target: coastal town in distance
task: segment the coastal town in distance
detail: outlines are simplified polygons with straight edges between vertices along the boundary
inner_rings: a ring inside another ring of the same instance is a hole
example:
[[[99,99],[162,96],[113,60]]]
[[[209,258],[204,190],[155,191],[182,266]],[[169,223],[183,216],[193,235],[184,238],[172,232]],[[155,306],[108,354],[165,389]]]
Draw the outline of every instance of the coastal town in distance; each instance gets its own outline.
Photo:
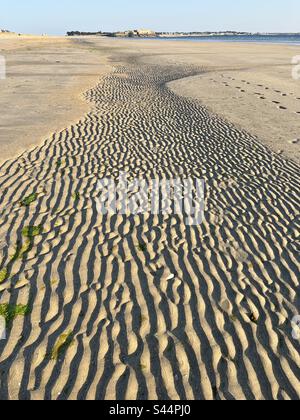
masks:
[[[73,31],[67,32],[67,36],[101,36],[105,37],[136,38],[169,38],[192,37],[211,37],[238,36],[272,36],[285,35],[289,36],[294,35],[298,35],[298,33],[271,33],[249,32],[224,31],[214,32],[209,31],[203,32],[157,32],[153,30],[149,29],[136,29],[134,30],[121,31],[113,32],[89,32]]]

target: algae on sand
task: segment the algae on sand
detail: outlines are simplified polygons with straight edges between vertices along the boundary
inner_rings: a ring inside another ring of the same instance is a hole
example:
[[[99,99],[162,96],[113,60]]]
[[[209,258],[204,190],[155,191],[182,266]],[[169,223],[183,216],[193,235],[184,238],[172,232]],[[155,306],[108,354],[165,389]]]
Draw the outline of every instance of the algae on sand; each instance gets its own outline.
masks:
[[[22,304],[15,305],[11,305],[7,303],[3,304],[0,304],[0,316],[4,317],[7,323],[14,320],[16,317],[21,316],[25,316],[29,314],[30,313],[30,309],[28,305],[20,305]]]
[[[0,284],[7,280],[8,276],[8,270],[7,268],[3,268],[0,272]]]
[[[40,224],[39,226],[29,226],[25,227],[22,231],[22,235],[26,237],[31,239],[32,238],[39,235],[43,232],[43,228]]]
[[[75,201],[79,201],[80,199],[80,194],[77,190],[76,192],[74,192],[72,196],[74,200]]]
[[[38,195],[36,194],[38,193],[33,193],[31,194],[23,199],[23,200],[20,201],[20,205],[24,207],[26,207],[30,206],[30,204],[34,202],[35,201],[36,201]]]
[[[73,344],[74,340],[74,336],[72,331],[71,330],[66,333],[62,334],[57,341],[50,354],[50,359],[54,361],[58,360],[59,356],[64,352]]]

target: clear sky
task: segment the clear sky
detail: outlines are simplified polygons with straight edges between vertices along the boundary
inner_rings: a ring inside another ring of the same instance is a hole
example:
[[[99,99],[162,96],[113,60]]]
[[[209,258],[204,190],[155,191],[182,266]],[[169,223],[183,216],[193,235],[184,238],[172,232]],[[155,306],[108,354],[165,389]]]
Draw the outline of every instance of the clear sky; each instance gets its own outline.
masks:
[[[69,30],[94,31],[98,30],[107,31],[141,28],[147,28],[159,31],[204,31],[233,30],[261,32],[300,32],[300,0],[10,0],[0,0],[0,28],[23,33],[36,33],[63,34]]]

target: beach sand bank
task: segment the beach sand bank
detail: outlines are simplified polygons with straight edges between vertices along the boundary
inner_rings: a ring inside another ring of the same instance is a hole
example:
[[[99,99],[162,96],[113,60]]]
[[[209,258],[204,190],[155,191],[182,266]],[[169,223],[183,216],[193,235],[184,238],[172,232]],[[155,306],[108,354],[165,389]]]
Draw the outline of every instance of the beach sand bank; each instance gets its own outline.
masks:
[[[262,44],[171,41],[135,41],[117,40],[109,45],[117,49],[121,46],[123,51],[132,55],[137,61],[151,64],[175,66],[179,65],[199,67],[198,75],[171,82],[168,86],[177,94],[198,100],[209,109],[239,127],[249,132],[274,151],[282,153],[287,158],[300,162],[300,79],[293,79],[293,70],[296,75],[295,65],[291,64],[293,57],[299,56],[299,47],[286,45]]]
[[[114,69],[100,77],[98,84],[87,95],[89,111],[69,127],[50,136],[42,145],[0,165],[0,253],[0,309],[8,321],[7,339],[0,342],[0,399],[161,399],[187,400],[200,399],[247,399],[251,400],[300,399],[300,341],[294,338],[292,321],[300,308],[299,267],[299,166],[272,151],[249,132],[212,113],[196,99],[178,95],[169,88],[170,83],[204,73],[210,66],[197,51],[197,46],[147,41],[104,40],[91,38],[84,41],[84,48],[92,48],[99,59],[107,56]],[[123,171],[132,180],[203,178],[205,182],[205,220],[198,226],[187,226],[184,215],[122,214],[100,214],[99,209],[99,179],[110,178],[116,182]]]
[[[109,69],[105,55],[99,57],[92,48],[84,48],[78,39],[77,44],[64,37],[56,37],[20,36],[12,35],[0,35],[0,54],[6,59],[6,80],[0,80],[1,93],[0,98],[0,162],[13,157],[39,144],[54,132],[58,132],[73,122],[77,121],[90,109],[83,95],[88,89],[96,85],[99,78]]]

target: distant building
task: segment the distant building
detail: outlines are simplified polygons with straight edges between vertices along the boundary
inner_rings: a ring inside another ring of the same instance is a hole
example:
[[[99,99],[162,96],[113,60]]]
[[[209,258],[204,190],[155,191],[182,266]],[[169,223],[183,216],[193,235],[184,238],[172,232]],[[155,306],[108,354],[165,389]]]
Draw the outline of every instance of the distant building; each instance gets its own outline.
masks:
[[[127,37],[128,36],[128,32],[116,32],[115,35],[117,37]]]
[[[134,30],[130,30],[122,32],[116,32],[115,35],[117,37],[131,37],[129,38],[138,37],[154,37],[156,36],[156,32],[153,31],[148,29],[138,29]]]
[[[148,29],[138,29],[134,31],[134,33],[136,36],[143,37],[147,37],[156,36],[156,32],[153,31]]]

